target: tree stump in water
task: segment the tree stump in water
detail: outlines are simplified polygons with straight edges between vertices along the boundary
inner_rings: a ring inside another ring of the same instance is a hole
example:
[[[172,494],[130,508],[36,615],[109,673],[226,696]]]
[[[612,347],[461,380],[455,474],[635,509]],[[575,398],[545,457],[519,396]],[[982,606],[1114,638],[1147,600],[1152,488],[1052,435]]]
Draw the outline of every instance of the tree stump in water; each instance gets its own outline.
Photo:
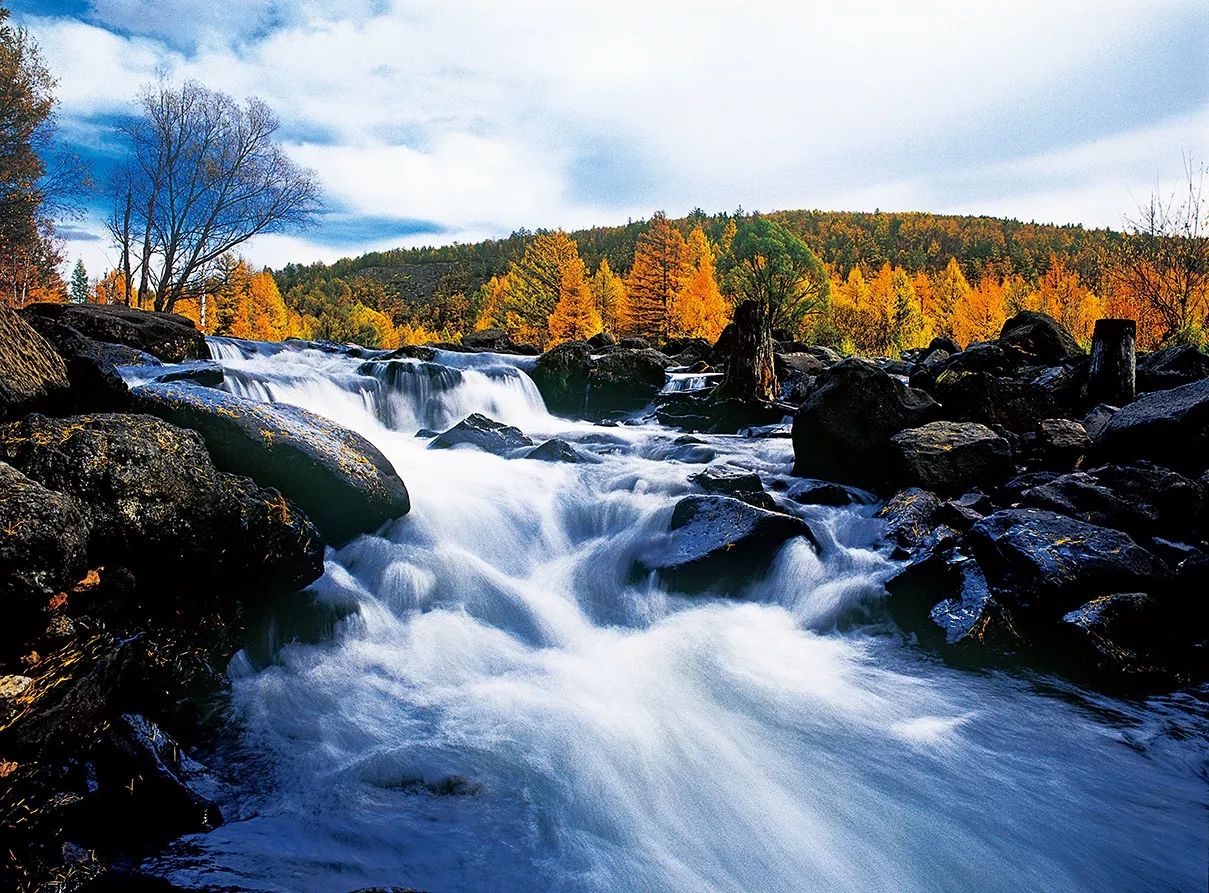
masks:
[[[770,401],[776,399],[778,388],[774,365],[774,353],[770,322],[765,311],[757,301],[748,300],[739,305],[734,316],[730,355],[727,360],[724,379],[715,393],[717,397],[744,400]]]
[[[1133,401],[1136,395],[1136,356],[1135,352],[1136,322],[1130,319],[1100,319],[1095,322],[1091,351],[1088,386],[1088,398],[1093,403],[1105,403],[1115,406],[1123,406]]]

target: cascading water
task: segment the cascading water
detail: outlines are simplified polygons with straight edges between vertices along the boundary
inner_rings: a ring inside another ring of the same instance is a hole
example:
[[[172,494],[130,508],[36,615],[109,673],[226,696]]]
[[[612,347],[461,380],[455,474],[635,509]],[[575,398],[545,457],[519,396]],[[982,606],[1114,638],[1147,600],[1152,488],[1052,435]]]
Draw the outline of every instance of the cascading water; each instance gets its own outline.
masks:
[[[366,435],[390,458],[412,492],[412,514],[328,554],[326,574],[313,588],[317,601],[346,613],[331,635],[283,646],[266,665],[244,654],[234,662],[232,699],[240,739],[214,757],[233,782],[226,826],[179,843],[149,867],[183,886],[292,891],[338,891],[392,884],[434,891],[1177,890],[1202,888],[1206,869],[1205,718],[1190,694],[1132,702],[1091,695],[1054,680],[952,669],[903,642],[878,609],[880,585],[893,566],[873,548],[877,531],[871,507],[798,507],[823,544],[819,555],[799,540],[783,546],[767,573],[730,600],[687,597],[631,575],[633,557],[661,530],[702,462],[727,461],[756,471],[771,483],[790,468],[789,442],[715,436],[676,444],[677,433],[651,426],[603,428],[550,416],[525,371],[531,359],[440,353],[431,361],[366,362],[309,348],[215,343],[234,393],[306,406]],[[428,450],[418,428],[448,426],[471,412],[573,442],[590,461],[572,465],[503,458],[467,450]]]

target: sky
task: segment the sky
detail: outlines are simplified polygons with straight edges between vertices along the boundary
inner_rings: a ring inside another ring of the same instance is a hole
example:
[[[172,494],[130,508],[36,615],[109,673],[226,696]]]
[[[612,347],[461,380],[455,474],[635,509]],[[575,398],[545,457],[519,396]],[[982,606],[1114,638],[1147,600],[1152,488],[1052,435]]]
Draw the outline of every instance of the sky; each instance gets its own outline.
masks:
[[[60,131],[102,176],[125,152],[117,126],[134,111],[137,92],[159,72],[269,104],[281,118],[280,141],[294,160],[318,173],[327,206],[319,226],[303,233],[258,236],[241,251],[256,266],[334,259],[379,249],[504,236],[518,228],[575,228],[693,210],[874,209],[990,214],[1035,221],[1119,227],[1138,202],[1178,187],[1186,159],[1209,162],[1209,0],[904,0],[679,2],[675,0],[341,0],[9,0],[16,19],[33,33],[58,81]],[[103,235],[104,196],[96,195],[88,218],[66,225],[68,264],[80,257],[94,276],[113,266],[114,252]]]

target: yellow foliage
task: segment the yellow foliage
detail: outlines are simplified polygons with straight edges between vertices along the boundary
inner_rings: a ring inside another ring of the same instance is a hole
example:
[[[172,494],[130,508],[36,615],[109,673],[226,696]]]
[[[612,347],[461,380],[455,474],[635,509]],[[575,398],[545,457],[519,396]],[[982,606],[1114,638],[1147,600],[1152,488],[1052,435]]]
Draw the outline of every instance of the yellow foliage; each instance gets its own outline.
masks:
[[[730,318],[729,307],[717,285],[714,256],[708,241],[700,226],[691,231],[687,246],[689,273],[682,286],[673,297],[668,312],[668,333],[673,336],[702,338],[712,342],[717,340]]]
[[[576,256],[573,261],[565,265],[560,286],[560,297],[554,311],[548,319],[549,344],[556,344],[572,340],[584,340],[602,331],[602,321],[586,281],[583,262]]]

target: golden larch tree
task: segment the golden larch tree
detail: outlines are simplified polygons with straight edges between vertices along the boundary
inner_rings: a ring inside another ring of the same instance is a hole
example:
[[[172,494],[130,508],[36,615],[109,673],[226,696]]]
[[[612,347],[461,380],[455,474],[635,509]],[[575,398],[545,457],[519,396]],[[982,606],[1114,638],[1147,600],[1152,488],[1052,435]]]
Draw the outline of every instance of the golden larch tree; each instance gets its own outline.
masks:
[[[563,231],[538,234],[526,248],[520,260],[511,265],[502,297],[503,326],[519,341],[543,344],[548,333],[547,321],[554,312],[562,294],[562,286],[565,272],[576,264],[582,264],[576,243]]]
[[[689,272],[687,261],[687,245],[679,231],[671,225],[664,213],[660,212],[654,215],[651,225],[637,240],[633,264],[626,282],[626,288],[630,303],[632,327],[634,334],[658,340],[667,339],[669,309],[674,297],[682,287]]]
[[[629,335],[631,323],[630,305],[623,280],[610,267],[606,257],[601,262],[597,272],[592,276],[589,285],[597,311],[602,319],[603,331],[615,336]]]
[[[1007,317],[1006,289],[1004,282],[987,273],[982,277],[977,287],[973,288],[957,306],[953,322],[953,337],[962,345],[991,340],[998,336]]]
[[[668,331],[671,336],[702,338],[712,342],[717,340],[730,318],[729,306],[719,290],[716,277],[714,254],[702,228],[698,226],[691,232],[686,244],[688,273],[679,291],[674,295],[669,310]]]
[[[584,340],[602,331],[602,322],[592,294],[587,284],[583,261],[577,258],[565,266],[560,287],[560,298],[548,321],[549,336],[547,344],[556,344],[573,340]]]
[[[970,290],[970,286],[955,257],[950,257],[948,264],[933,280],[931,299],[933,304],[928,315],[932,321],[935,334],[952,336],[954,316],[957,308],[966,298]]]

